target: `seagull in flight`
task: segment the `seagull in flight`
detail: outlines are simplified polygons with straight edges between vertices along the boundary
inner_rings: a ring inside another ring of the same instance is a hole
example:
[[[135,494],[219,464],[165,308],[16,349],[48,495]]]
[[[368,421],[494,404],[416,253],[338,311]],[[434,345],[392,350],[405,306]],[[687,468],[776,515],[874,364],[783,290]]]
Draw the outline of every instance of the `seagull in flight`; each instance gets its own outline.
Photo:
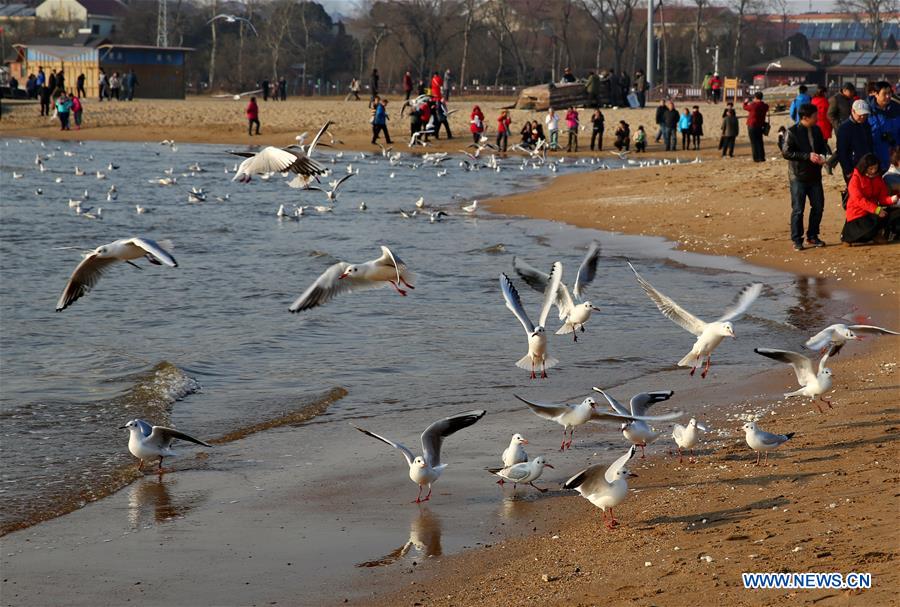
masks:
[[[416,288],[411,284],[415,277],[403,261],[386,246],[381,246],[382,255],[377,259],[357,264],[338,262],[330,267],[294,301],[288,310],[294,313],[307,310],[324,304],[338,295],[359,290],[383,287],[390,283],[401,296],[407,296],[407,291],[400,288],[401,284],[410,289]]]
[[[612,409],[619,414],[639,416],[646,416],[649,408],[656,403],[667,401],[674,395],[674,391],[656,391],[636,394],[631,399],[627,408],[610,395],[598,387],[592,389],[601,394],[605,398]],[[642,453],[641,459],[645,458],[644,450],[646,446],[656,440],[661,433],[653,429],[647,422],[640,419],[622,422],[621,430],[626,439],[636,446],[640,447]]]
[[[830,368],[825,366],[829,357],[833,355],[836,349],[840,349],[840,346],[833,346],[821,357],[817,367],[811,358],[799,353],[785,350],[762,348],[755,348],[754,352],[780,362],[790,364],[794,371],[801,388],[793,392],[785,393],[784,397],[804,396],[813,398],[819,397],[816,403],[820,413],[824,412],[818,402],[828,403],[829,408],[833,408],[830,402],[824,399],[823,394],[832,388],[833,374]]]
[[[268,146],[258,152],[230,151],[228,153],[246,158],[239,166],[232,180],[247,184],[251,179],[252,175],[262,175],[291,172],[297,174],[296,178],[288,183],[293,187],[306,187],[316,176],[325,174],[325,169],[310,158],[319,140],[323,134],[332,123],[328,120],[318,132],[316,136],[305,151],[297,146],[290,146],[283,148]]]
[[[354,425],[356,429],[401,451],[409,467],[409,478],[419,486],[419,491],[414,504],[430,500],[432,489],[432,485],[441,475],[447,465],[440,462],[441,448],[444,439],[454,433],[475,423],[487,413],[483,410],[472,410],[441,419],[428,426],[421,436],[422,456],[415,456],[408,448],[401,444],[367,430]],[[422,499],[421,494],[426,485],[429,493]]]
[[[305,189],[312,190],[316,190],[325,193],[327,199],[329,203],[334,204],[337,199],[339,187],[348,179],[352,177],[355,174],[348,174],[337,180],[330,182],[330,191],[317,186],[309,186]]]
[[[626,454],[620,457],[604,470],[603,464],[596,464],[579,472],[563,484],[563,489],[574,489],[586,499],[601,510],[607,529],[613,529],[618,523],[614,516],[613,509],[624,501],[628,494],[628,487],[627,478],[638,476],[628,471],[626,465],[635,456],[636,448],[633,444]],[[609,509],[609,519],[607,520],[606,513]]]
[[[562,266],[560,262],[556,262],[552,267],[549,280],[544,295],[544,300],[540,315],[538,324],[534,325],[524,310],[518,292],[504,273],[500,273],[500,285],[507,307],[516,317],[524,328],[528,342],[528,353],[517,362],[516,366],[523,369],[531,369],[531,378],[536,379],[535,367],[541,365],[541,378],[547,378],[546,369],[558,364],[558,360],[548,355],[547,350],[547,340],[544,327],[559,287],[562,271]]]
[[[219,14],[209,20],[206,24],[208,25],[217,20],[223,20],[227,23],[237,23],[242,22],[247,24],[253,32],[254,34],[258,36],[258,32],[249,19],[231,14]]]
[[[563,442],[560,447],[560,451],[571,448],[574,436],[575,428],[590,421],[602,422],[607,421],[623,423],[635,420],[654,421],[668,421],[682,416],[684,412],[678,411],[660,416],[653,416],[635,415],[630,413],[610,412],[600,410],[595,399],[587,396],[580,404],[553,404],[532,402],[517,395],[513,395],[519,400],[526,404],[537,416],[557,423],[564,428]],[[570,433],[567,441],[566,432]]]
[[[564,323],[556,333],[559,335],[572,333],[574,339],[577,343],[577,330],[584,332],[584,325],[590,318],[593,311],[600,309],[588,300],[581,301],[584,295],[584,287],[594,280],[600,253],[600,249],[598,243],[592,243],[589,248],[579,268],[573,290],[574,295],[581,302],[576,305],[567,286],[560,282],[555,304],[559,311],[559,319]],[[549,275],[539,271],[518,258],[513,258],[514,268],[519,276],[530,286],[535,290],[544,291],[549,281]]]
[[[171,428],[160,426],[154,426],[141,419],[133,419],[119,429],[129,429],[130,433],[128,448],[131,453],[139,459],[138,470],[142,470],[145,460],[155,457],[159,457],[158,470],[161,475],[165,471],[162,467],[163,458],[177,456],[176,452],[172,451],[171,444],[176,439],[193,443],[207,447],[213,446],[194,437]]]
[[[847,325],[838,323],[828,326],[805,342],[805,347],[812,350],[819,350],[823,353],[830,349],[829,357],[836,355],[849,340],[862,340],[864,335],[900,335],[900,333],[872,325]]]
[[[641,276],[629,262],[629,266],[635,275],[640,286],[665,316],[697,337],[691,351],[678,362],[678,366],[690,366],[692,377],[705,356],[706,360],[705,368],[701,374],[702,379],[707,376],[711,361],[711,354],[726,336],[735,338],[732,322],[744,314],[761,293],[762,283],[755,283],[744,287],[731,307],[727,309],[721,317],[715,321],[707,323],[696,317],[680,306],[676,302],[660,292]]]
[[[115,241],[97,248],[87,254],[73,272],[58,301],[56,311],[62,311],[91,290],[110,266],[118,262],[125,262],[141,270],[141,268],[131,261],[144,257],[154,265],[165,265],[173,268],[179,266],[167,249],[173,248],[170,241],[156,242],[147,238],[133,237]]]

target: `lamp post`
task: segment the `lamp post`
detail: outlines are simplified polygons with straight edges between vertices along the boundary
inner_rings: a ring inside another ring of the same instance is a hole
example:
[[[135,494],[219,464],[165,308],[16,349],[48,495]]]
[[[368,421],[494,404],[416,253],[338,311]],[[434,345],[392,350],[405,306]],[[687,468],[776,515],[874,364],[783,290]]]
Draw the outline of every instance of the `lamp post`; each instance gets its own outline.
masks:
[[[707,47],[706,52],[708,55],[712,49],[714,52],[714,73],[719,73],[719,46],[718,44],[713,47]]]
[[[648,0],[647,9],[647,25],[646,36],[647,40],[646,55],[646,65],[645,76],[647,93],[651,92],[655,79],[654,71],[653,48],[654,37],[653,22],[653,15],[654,7],[653,0]]]

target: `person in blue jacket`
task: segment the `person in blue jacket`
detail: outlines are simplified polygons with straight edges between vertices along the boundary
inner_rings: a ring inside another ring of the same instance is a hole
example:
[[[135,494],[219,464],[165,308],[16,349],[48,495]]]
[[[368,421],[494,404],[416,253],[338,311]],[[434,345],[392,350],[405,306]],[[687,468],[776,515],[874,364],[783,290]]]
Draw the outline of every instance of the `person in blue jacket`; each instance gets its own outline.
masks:
[[[682,135],[682,150],[686,150],[690,148],[691,138],[691,128],[692,120],[690,112],[688,108],[684,108],[683,113],[680,117],[678,123],[678,129]]]
[[[868,99],[869,110],[868,124],[871,128],[874,152],[878,159],[881,171],[886,172],[890,166],[891,149],[900,145],[900,104],[892,98],[892,88],[890,83],[886,81],[880,81],[874,84],[873,94]]]
[[[811,98],[807,93],[808,88],[804,85],[799,85],[798,94],[791,104],[789,111],[789,115],[796,125],[800,120],[799,110],[801,106],[807,104],[811,104]]]

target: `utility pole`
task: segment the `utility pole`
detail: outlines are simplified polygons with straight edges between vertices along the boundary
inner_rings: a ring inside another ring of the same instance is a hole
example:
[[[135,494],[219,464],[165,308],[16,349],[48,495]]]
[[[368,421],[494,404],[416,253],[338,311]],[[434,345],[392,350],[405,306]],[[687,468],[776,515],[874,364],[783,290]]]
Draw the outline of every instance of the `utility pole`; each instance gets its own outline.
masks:
[[[714,73],[719,73],[719,51],[720,49],[718,44],[712,47],[712,49],[714,52]],[[706,52],[708,55],[711,49],[711,47],[707,47]]]
[[[158,11],[157,34],[157,40],[156,47],[168,47],[167,26],[167,0],[158,0]]]

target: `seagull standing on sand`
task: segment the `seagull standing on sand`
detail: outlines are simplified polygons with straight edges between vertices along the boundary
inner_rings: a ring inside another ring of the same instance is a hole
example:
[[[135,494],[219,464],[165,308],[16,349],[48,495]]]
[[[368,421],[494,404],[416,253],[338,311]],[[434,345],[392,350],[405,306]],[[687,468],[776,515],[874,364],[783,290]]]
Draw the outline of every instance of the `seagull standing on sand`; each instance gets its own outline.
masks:
[[[602,510],[602,515],[609,530],[619,523],[614,516],[613,509],[624,501],[628,494],[627,478],[638,476],[628,471],[625,466],[634,456],[636,452],[636,447],[632,446],[625,455],[619,458],[604,471],[603,464],[597,464],[589,467],[579,472],[563,484],[563,489],[573,489],[579,492],[583,497]],[[607,508],[609,512],[609,519],[605,520]]]
[[[423,456],[415,456],[406,446],[354,425],[353,427],[365,434],[386,443],[396,449],[400,450],[408,463],[410,479],[420,487],[415,503],[419,503],[431,499],[432,485],[440,476],[448,464],[440,463],[440,452],[443,439],[460,430],[474,424],[487,413],[483,410],[473,410],[444,418],[435,422],[428,426],[421,436]],[[428,493],[424,498],[420,497],[424,486],[428,486]]]
[[[99,247],[87,254],[74,271],[58,301],[56,309],[58,312],[64,310],[78,299],[88,293],[97,283],[102,275],[112,265],[118,262],[125,262],[139,269],[132,261],[145,256],[152,264],[178,267],[177,262],[167,250],[172,248],[170,240],[159,243],[146,238],[133,237],[115,241]]]
[[[735,338],[732,322],[744,314],[749,307],[761,293],[762,284],[756,283],[747,286],[740,292],[736,301],[718,320],[708,323],[701,320],[688,312],[671,299],[657,290],[639,274],[629,261],[629,266],[634,273],[641,287],[665,316],[698,338],[690,352],[678,362],[678,366],[690,366],[692,377],[705,356],[706,364],[701,376],[703,379],[707,376],[711,361],[711,354],[726,336]]]
[[[829,357],[836,355],[849,340],[862,340],[864,335],[900,335],[900,333],[872,325],[856,325],[834,324],[827,327],[805,342],[805,347],[812,350],[818,350],[824,353],[830,349]]]
[[[593,311],[600,310],[590,301],[581,301],[584,294],[584,287],[594,279],[599,258],[600,249],[598,243],[592,243],[579,268],[573,290],[574,295],[581,303],[575,304],[567,286],[561,282],[560,283],[555,303],[559,312],[559,319],[564,323],[556,333],[558,335],[572,333],[574,339],[577,343],[577,331],[585,332],[584,325],[590,318]],[[549,276],[515,257],[513,262],[516,272],[528,285],[537,290],[543,291],[549,282]]]
[[[760,430],[757,426],[755,422],[748,422],[743,425],[746,441],[749,447],[757,452],[756,466],[760,466],[760,452],[765,451],[765,462],[763,465],[767,465],[768,452],[775,449],[792,438],[796,434],[793,432],[785,434],[776,434]]]
[[[494,468],[487,470],[491,473],[501,478],[498,484],[503,484],[503,481],[513,482],[515,490],[517,484],[528,484],[543,494],[547,489],[538,487],[533,484],[542,474],[545,467],[554,468],[551,464],[547,463],[544,456],[539,456],[530,462],[526,461],[502,468]]]
[[[407,291],[400,288],[401,284],[410,289],[416,288],[410,283],[414,280],[414,275],[408,269],[405,263],[391,252],[387,246],[381,246],[382,255],[377,259],[358,264],[339,262],[331,266],[288,308],[292,312],[299,312],[322,305],[338,295],[359,290],[383,287],[390,283],[401,296],[407,296]]]
[[[617,413],[602,411],[597,408],[597,403],[592,397],[588,397],[578,404],[551,404],[532,402],[518,396],[514,396],[527,405],[535,414],[544,419],[556,422],[564,428],[564,437],[560,447],[560,451],[570,448],[573,441],[575,428],[590,421],[608,421],[622,423],[636,419],[641,419],[645,421],[668,421],[679,417],[684,414],[680,411],[660,416],[643,416],[639,417],[626,413]],[[566,441],[566,435],[567,431],[570,435]]]
[[[674,391],[657,391],[637,394],[632,397],[628,409],[600,388],[595,387],[592,389],[604,396],[609,404],[615,412],[627,415],[646,416],[648,409],[654,404],[666,401],[673,396]],[[646,446],[654,441],[660,436],[661,432],[654,430],[647,422],[638,419],[622,423],[621,429],[626,439],[636,446],[640,447],[642,453],[641,459],[645,458],[644,450]]]
[[[683,450],[688,449],[692,458],[693,456],[693,447],[698,444],[702,435],[708,431],[707,427],[697,422],[693,417],[686,426],[680,424],[676,424],[673,429],[672,436],[677,446],[677,450],[679,455],[679,462],[683,463]]]
[[[139,459],[138,470],[143,470],[144,460],[155,457],[159,457],[158,471],[163,474],[162,462],[164,457],[174,457],[178,454],[171,450],[171,444],[176,439],[194,443],[206,447],[213,446],[192,436],[170,428],[159,426],[153,426],[142,419],[133,419],[119,429],[128,429],[130,433],[128,448],[132,455]]]
[[[525,330],[528,341],[528,353],[517,362],[516,366],[527,370],[530,366],[532,379],[536,378],[535,367],[541,365],[541,378],[547,378],[546,369],[556,365],[558,360],[547,355],[547,340],[544,327],[551,308],[559,288],[562,271],[562,265],[557,261],[552,268],[545,291],[543,304],[538,325],[534,325],[525,312],[518,293],[506,275],[501,272],[500,279],[501,289],[508,309],[512,312],[520,322]]]
[[[833,374],[830,368],[825,367],[828,358],[834,354],[835,348],[839,350],[841,346],[835,345],[821,357],[817,368],[812,359],[800,353],[783,350],[763,348],[754,348],[756,353],[778,361],[791,364],[801,388],[793,392],[785,393],[784,397],[806,396],[812,398],[819,397],[816,404],[821,414],[823,411],[818,401],[828,404],[829,408],[833,408],[830,402],[823,397],[824,393],[831,389],[833,381]]]

